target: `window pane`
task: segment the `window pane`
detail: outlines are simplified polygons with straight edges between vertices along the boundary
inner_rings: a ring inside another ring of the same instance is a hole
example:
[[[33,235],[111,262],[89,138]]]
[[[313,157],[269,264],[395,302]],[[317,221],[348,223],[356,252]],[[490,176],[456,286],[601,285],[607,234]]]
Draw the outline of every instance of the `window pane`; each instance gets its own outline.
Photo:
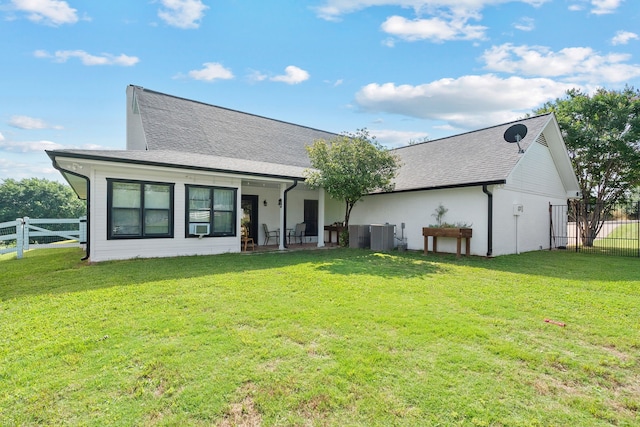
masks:
[[[189,211],[189,222],[208,223],[210,223],[210,217],[211,219],[210,211],[208,210],[199,210],[195,211],[191,210],[193,211]]]
[[[210,223],[211,217],[211,190],[208,188],[194,188],[192,187],[188,189],[189,197],[189,209],[188,216],[189,214],[188,222]]]
[[[145,209],[169,209],[170,205],[170,187],[165,185],[146,184],[145,187],[145,196],[144,194]]]
[[[168,234],[170,230],[169,229],[169,210],[145,210],[145,235],[154,234]]]
[[[232,234],[234,229],[234,218],[232,212],[214,212],[214,234]]]
[[[141,188],[140,184],[135,183],[113,182],[113,196],[112,203],[113,207],[117,207],[140,208],[140,196]]]
[[[189,188],[189,208],[192,209],[211,208],[211,190],[207,188]]]
[[[235,191],[228,189],[214,189],[214,210],[219,210],[234,211],[234,199]]]
[[[140,218],[140,213],[139,209],[132,209],[114,208],[112,212],[112,235],[141,235]]]

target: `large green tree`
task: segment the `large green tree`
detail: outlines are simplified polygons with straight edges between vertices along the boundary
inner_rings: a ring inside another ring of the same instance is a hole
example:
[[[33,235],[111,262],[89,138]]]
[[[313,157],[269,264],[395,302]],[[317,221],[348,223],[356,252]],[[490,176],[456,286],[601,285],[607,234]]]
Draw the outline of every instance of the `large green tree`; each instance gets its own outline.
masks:
[[[77,218],[86,214],[86,203],[79,199],[70,187],[59,182],[36,178],[29,178],[18,181],[11,179],[6,179],[0,182],[0,222],[12,221],[18,218],[27,216],[31,218]]]
[[[591,95],[576,89],[569,90],[566,97],[546,104],[535,113],[554,112],[558,120],[583,196],[582,207],[576,219],[580,228],[583,244],[590,246],[616,203],[625,201],[640,183],[640,92],[630,86],[620,91],[599,89]]]
[[[377,190],[387,191],[392,189],[392,180],[395,176],[399,164],[398,159],[376,141],[375,137],[370,136],[366,129],[360,129],[353,133],[346,132],[327,141],[322,139],[316,141],[307,148],[312,167],[306,171],[306,182],[313,188],[322,187],[332,198],[346,202],[344,222],[348,227],[350,215],[355,204],[365,195]]]

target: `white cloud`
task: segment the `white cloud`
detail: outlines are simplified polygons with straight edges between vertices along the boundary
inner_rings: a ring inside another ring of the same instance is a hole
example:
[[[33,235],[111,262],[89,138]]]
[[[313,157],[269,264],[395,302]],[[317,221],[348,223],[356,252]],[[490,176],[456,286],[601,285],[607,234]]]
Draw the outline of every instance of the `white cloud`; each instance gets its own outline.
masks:
[[[484,69],[527,76],[560,77],[569,80],[599,84],[624,82],[636,77],[640,76],[640,65],[626,63],[631,57],[630,55],[613,53],[602,55],[587,47],[577,47],[565,48],[555,52],[546,47],[538,46],[517,46],[511,44],[497,45],[485,51],[481,58],[486,64]]]
[[[467,16],[472,15],[486,7],[492,5],[517,1],[535,6],[538,6],[551,0],[325,0],[321,6],[314,8],[318,16],[324,19],[333,21],[339,20],[341,16],[371,7],[378,6],[395,6],[413,9],[418,16],[426,12],[431,13],[438,9],[446,9],[456,16]]]
[[[200,20],[203,18],[205,10],[209,7],[204,5],[201,0],[161,0],[162,6],[165,8],[158,11],[158,16],[169,25],[172,26],[184,29],[189,29],[198,28],[200,24]]]
[[[39,141],[28,141],[24,142],[8,141],[4,141],[0,142],[0,151],[13,152],[25,153],[34,152],[42,152],[45,150],[56,150],[66,148],[61,144],[50,141],[44,140]]]
[[[55,125],[53,126],[48,124],[41,119],[21,115],[17,115],[11,117],[8,123],[10,126],[15,127],[21,129],[29,130],[36,129],[55,129],[60,130],[64,127]]]
[[[427,134],[423,132],[408,131],[388,130],[384,129],[378,130],[370,130],[370,134],[375,137],[380,144],[390,148],[405,146],[413,142],[422,142],[428,138]]]
[[[139,58],[122,54],[117,56],[112,54],[104,53],[100,56],[90,54],[82,50],[71,50],[57,51],[52,54],[43,50],[38,50],[33,53],[36,58],[50,58],[57,62],[66,62],[71,58],[76,58],[80,59],[81,63],[88,66],[103,65],[132,66],[139,62]]]
[[[309,79],[310,76],[308,72],[296,66],[290,65],[285,68],[285,74],[272,77],[270,80],[272,81],[281,82],[289,84],[298,84]]]
[[[4,135],[1,133],[0,134],[0,142],[4,141],[5,139]]]
[[[531,31],[535,29],[535,23],[534,19],[527,17],[523,17],[520,21],[513,24],[514,28],[515,28],[521,31],[527,31],[525,32]]]
[[[22,153],[14,155],[18,158],[8,158],[6,157],[0,158],[0,180],[7,179],[11,179],[20,180],[26,178],[38,177],[56,181],[65,182],[62,176],[52,165],[48,158],[44,153],[32,154],[26,154]]]
[[[267,75],[256,70],[250,70],[250,72],[248,76],[249,81],[254,82],[260,82],[265,80],[269,77]]]
[[[485,126],[489,123],[500,123],[515,119],[548,101],[558,98],[575,85],[544,78],[525,78],[517,77],[501,78],[493,74],[464,76],[457,79],[448,78],[421,85],[397,85],[393,83],[380,84],[374,83],[364,86],[356,95],[356,102],[362,110],[370,112],[381,112],[402,115],[424,119],[440,120],[458,128],[469,129]]]
[[[66,1],[54,0],[12,0],[13,7],[18,11],[27,12],[29,20],[38,23],[42,23],[55,26],[63,24],[72,24],[78,22],[77,10],[70,7]]]
[[[448,40],[461,40],[484,39],[486,27],[474,25],[467,25],[467,18],[454,18],[449,20],[445,20],[439,17],[427,19],[419,19],[409,20],[400,16],[390,16],[381,26],[382,30],[387,33],[408,41],[429,40],[440,42]]]
[[[91,150],[109,149],[108,148],[95,144],[84,144],[81,146],[69,145],[65,145],[46,140],[30,141],[8,141],[0,139],[0,151],[14,153],[42,153],[46,150],[76,149]]]
[[[590,0],[593,7],[591,11],[592,14],[607,14],[614,13],[621,4],[623,0]]]
[[[189,71],[188,76],[196,80],[208,81],[233,79],[234,77],[232,71],[226,68],[219,63],[213,63],[209,62],[203,64],[203,68],[199,70],[195,70]]]
[[[612,38],[611,43],[614,45],[623,45],[627,44],[632,40],[636,40],[640,39],[639,35],[635,33],[626,31],[618,31],[614,37]]]

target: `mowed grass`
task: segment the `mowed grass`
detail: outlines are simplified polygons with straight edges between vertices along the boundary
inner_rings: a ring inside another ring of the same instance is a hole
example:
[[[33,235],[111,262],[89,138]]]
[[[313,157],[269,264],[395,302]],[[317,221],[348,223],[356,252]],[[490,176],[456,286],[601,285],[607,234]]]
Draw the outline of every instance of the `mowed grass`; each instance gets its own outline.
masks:
[[[83,253],[74,249],[30,250],[21,261],[10,255],[0,256],[0,426],[24,425],[367,426],[572,426],[640,425],[640,258],[605,257],[567,252],[537,252],[491,259],[425,255],[411,252],[386,254],[345,249],[121,261],[89,265],[79,260]]]

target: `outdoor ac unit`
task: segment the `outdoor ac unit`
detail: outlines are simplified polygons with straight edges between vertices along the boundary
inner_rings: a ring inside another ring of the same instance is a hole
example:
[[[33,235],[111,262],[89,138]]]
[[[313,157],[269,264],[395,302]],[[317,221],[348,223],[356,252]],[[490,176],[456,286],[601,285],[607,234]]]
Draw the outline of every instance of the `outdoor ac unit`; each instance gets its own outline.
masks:
[[[198,236],[208,235],[210,232],[210,225],[208,224],[189,224],[189,234],[194,235],[200,235]]]
[[[349,244],[350,248],[369,248],[370,244],[370,225],[353,225],[349,224]]]
[[[371,250],[384,251],[389,251],[393,250],[394,246],[395,229],[395,225],[389,224],[372,224],[370,228],[371,232],[370,237],[370,244]]]

